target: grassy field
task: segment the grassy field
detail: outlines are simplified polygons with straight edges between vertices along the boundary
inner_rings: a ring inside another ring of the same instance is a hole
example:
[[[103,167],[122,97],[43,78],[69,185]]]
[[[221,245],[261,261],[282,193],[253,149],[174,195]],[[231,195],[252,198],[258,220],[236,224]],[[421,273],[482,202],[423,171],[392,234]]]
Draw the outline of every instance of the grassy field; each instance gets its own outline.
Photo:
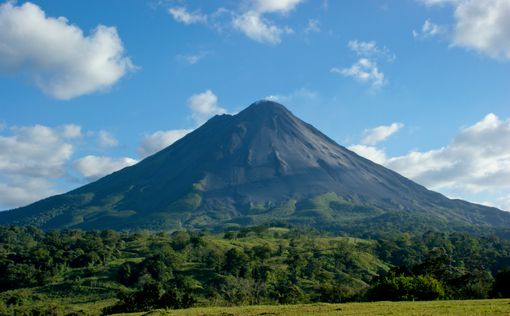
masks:
[[[269,316],[273,315],[284,316],[315,315],[323,316],[330,315],[367,315],[409,315],[413,316],[444,315],[467,315],[471,316],[482,315],[510,315],[510,299],[494,299],[490,300],[435,301],[425,302],[385,302],[363,303],[327,304],[287,305],[263,306],[224,307],[195,308],[179,310],[154,311],[146,313],[128,314],[118,314],[133,316],[143,315],[152,316],[229,316],[260,316],[264,315]]]

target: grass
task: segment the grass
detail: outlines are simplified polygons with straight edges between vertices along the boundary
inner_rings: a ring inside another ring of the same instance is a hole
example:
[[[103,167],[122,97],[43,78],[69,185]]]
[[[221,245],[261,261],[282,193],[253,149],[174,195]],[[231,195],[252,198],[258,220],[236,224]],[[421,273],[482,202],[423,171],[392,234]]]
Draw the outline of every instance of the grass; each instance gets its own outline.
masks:
[[[472,316],[483,315],[510,315],[510,299],[494,299],[492,300],[431,301],[429,302],[384,302],[362,303],[326,304],[286,305],[262,306],[226,307],[213,307],[195,308],[179,310],[168,310],[154,311],[146,313],[126,314],[120,314],[118,315],[140,316],[144,315],[151,316],[241,316],[259,316],[266,315],[285,316],[316,315],[320,316],[339,315],[343,316],[348,315],[364,316],[375,315],[386,315],[435,316],[468,315]]]

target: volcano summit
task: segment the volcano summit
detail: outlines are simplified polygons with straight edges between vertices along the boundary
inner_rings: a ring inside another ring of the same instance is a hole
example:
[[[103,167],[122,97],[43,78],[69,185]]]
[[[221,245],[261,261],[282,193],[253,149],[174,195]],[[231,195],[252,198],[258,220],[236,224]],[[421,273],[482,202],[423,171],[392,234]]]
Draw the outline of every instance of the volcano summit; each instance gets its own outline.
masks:
[[[400,231],[433,229],[460,230],[489,227],[509,227],[510,214],[497,209],[474,204],[459,200],[451,200],[348,150],[295,116],[282,105],[269,101],[258,101],[236,115],[217,115],[202,126],[170,146],[134,165],[123,169],[65,194],[54,196],[21,208],[0,213],[0,224],[33,224],[44,228],[127,229],[145,228],[156,229],[225,229],[258,224],[291,224],[352,233],[368,232],[380,229],[396,229]]]

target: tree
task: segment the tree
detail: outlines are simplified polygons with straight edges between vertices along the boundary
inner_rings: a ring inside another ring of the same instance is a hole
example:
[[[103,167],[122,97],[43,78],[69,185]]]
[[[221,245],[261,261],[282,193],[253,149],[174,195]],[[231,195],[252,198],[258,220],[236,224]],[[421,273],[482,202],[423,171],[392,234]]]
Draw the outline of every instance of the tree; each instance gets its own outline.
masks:
[[[379,278],[369,290],[366,297],[370,300],[388,300],[392,301],[411,300],[433,300],[442,298],[446,294],[442,285],[437,279],[430,276],[425,276],[421,275],[417,276],[389,275]]]
[[[164,284],[159,282],[149,282],[144,284],[141,289],[134,292],[126,293],[121,293],[119,296],[119,302],[113,306],[103,310],[105,314],[116,313],[128,313],[146,311],[161,308],[171,308],[175,309],[191,307],[196,301],[190,288],[188,287],[186,282],[183,282],[178,279],[174,279],[169,282]]]
[[[510,271],[509,269],[505,269],[498,272],[495,277],[495,280],[492,292],[492,296],[494,297],[501,298],[509,298],[510,296]]]
[[[247,255],[239,249],[235,248],[231,248],[225,255],[225,263],[223,269],[226,272],[235,276],[244,277],[247,273],[249,269],[248,267],[249,259]]]
[[[177,231],[179,232],[174,232],[172,235],[172,239],[171,243],[172,247],[175,251],[180,251],[186,248],[191,242],[190,238],[190,234],[184,231]]]
[[[280,275],[273,284],[270,291],[270,296],[280,304],[294,304],[302,302],[304,295],[303,291],[298,285],[294,283],[287,277],[283,275]]]
[[[133,262],[126,262],[121,265],[120,265],[118,270],[117,271],[117,278],[118,282],[126,286],[130,286],[136,283],[139,276],[139,270],[137,264]]]
[[[261,260],[263,262],[262,263],[270,257],[272,253],[272,250],[270,246],[266,244],[262,245],[259,245],[255,246],[251,249],[255,257]]]

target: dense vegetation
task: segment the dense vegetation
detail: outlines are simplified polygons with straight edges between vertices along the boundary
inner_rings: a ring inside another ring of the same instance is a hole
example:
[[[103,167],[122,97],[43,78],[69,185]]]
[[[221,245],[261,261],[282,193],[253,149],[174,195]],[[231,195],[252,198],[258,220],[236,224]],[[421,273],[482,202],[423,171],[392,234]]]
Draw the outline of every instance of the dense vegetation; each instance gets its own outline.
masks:
[[[392,300],[423,300],[510,297],[510,242],[494,236],[474,236],[458,233],[445,234],[431,231],[420,235],[405,234],[381,236],[376,240],[354,238],[297,229],[259,226],[217,234],[181,231],[170,233],[65,230],[44,232],[35,227],[0,227],[0,314],[35,315],[80,315],[104,313],[141,311],[159,308],[184,308],[192,306],[221,306],[263,304]]]

